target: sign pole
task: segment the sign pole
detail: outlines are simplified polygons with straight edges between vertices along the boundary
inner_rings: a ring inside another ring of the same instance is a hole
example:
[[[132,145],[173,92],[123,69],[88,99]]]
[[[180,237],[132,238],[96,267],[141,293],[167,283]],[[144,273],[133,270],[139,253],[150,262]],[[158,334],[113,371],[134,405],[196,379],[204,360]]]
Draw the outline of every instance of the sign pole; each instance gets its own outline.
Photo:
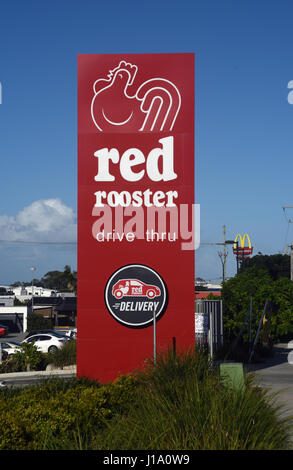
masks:
[[[157,351],[157,341],[156,324],[156,308],[154,308],[153,321],[153,341],[154,359],[154,364],[156,367]]]

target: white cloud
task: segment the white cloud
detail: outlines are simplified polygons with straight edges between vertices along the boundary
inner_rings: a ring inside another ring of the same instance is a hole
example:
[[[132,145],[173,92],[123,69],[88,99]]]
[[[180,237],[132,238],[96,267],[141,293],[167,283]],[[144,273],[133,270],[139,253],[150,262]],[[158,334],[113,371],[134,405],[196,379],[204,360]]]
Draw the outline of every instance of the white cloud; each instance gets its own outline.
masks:
[[[2,240],[17,241],[57,242],[71,242],[76,241],[76,218],[73,209],[67,206],[59,199],[49,199],[36,201],[23,209],[15,216],[0,215],[0,232]]]

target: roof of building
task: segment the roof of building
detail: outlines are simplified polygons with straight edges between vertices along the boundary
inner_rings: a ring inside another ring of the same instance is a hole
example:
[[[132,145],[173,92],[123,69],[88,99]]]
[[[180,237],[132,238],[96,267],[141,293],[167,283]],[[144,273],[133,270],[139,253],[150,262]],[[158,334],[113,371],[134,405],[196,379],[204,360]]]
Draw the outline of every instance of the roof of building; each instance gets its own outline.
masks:
[[[195,293],[196,300],[197,299],[203,299],[207,298],[211,293],[213,296],[220,297],[221,295],[221,291],[217,290],[208,290],[206,291],[199,291]]]

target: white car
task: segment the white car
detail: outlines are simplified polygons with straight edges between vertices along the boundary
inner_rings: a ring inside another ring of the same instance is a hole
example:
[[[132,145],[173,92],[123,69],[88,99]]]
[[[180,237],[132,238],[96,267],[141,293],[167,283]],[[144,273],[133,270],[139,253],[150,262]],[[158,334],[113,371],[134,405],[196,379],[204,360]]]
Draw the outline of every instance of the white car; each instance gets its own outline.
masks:
[[[22,344],[27,343],[34,343],[38,350],[45,353],[50,353],[62,348],[65,343],[69,340],[64,337],[58,337],[54,335],[50,334],[37,334],[32,336],[31,336],[26,339],[22,341]]]
[[[21,343],[14,341],[1,341],[2,353],[5,352],[7,353],[7,356],[15,354],[17,351],[21,351]]]
[[[77,335],[77,328],[74,328],[70,329],[64,333],[65,335],[66,336],[70,338],[71,339],[76,339]]]

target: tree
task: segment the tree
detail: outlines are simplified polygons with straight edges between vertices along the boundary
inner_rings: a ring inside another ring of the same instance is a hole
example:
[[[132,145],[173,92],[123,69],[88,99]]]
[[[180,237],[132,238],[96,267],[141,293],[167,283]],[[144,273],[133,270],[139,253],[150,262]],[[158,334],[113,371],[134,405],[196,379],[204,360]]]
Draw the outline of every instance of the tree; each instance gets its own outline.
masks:
[[[70,266],[66,265],[63,272],[58,270],[47,272],[41,280],[35,279],[29,282],[20,282],[18,281],[12,284],[12,286],[17,287],[23,285],[24,287],[32,285],[45,288],[50,289],[55,289],[61,291],[68,291],[76,293],[77,289],[77,271],[72,271]]]
[[[63,272],[57,270],[48,272],[44,276],[41,280],[45,288],[52,289],[56,289],[60,291],[69,291],[76,292],[77,282],[77,274],[74,270],[72,273],[70,266],[66,265]]]
[[[225,337],[228,341],[233,339],[238,334],[246,315],[249,310],[250,298],[252,298],[252,328],[253,336],[255,336],[259,322],[266,300],[268,300],[269,306],[266,316],[267,319],[270,315],[270,335],[273,341],[279,341],[284,335],[293,334],[293,284],[291,280],[284,277],[274,280],[271,276],[268,271],[259,269],[254,266],[243,271],[233,278],[224,283],[222,291],[224,318]],[[244,340],[247,340],[247,332],[244,336]]]
[[[269,274],[274,281],[283,277],[290,278],[290,256],[281,254],[267,255],[258,254],[251,258],[245,259],[241,265],[239,272],[243,272],[249,268],[254,267],[268,271]]]
[[[42,315],[35,313],[31,313],[28,317],[27,327],[28,331],[38,330],[47,329],[51,329],[52,327],[52,323],[50,319],[46,318],[45,319]]]

